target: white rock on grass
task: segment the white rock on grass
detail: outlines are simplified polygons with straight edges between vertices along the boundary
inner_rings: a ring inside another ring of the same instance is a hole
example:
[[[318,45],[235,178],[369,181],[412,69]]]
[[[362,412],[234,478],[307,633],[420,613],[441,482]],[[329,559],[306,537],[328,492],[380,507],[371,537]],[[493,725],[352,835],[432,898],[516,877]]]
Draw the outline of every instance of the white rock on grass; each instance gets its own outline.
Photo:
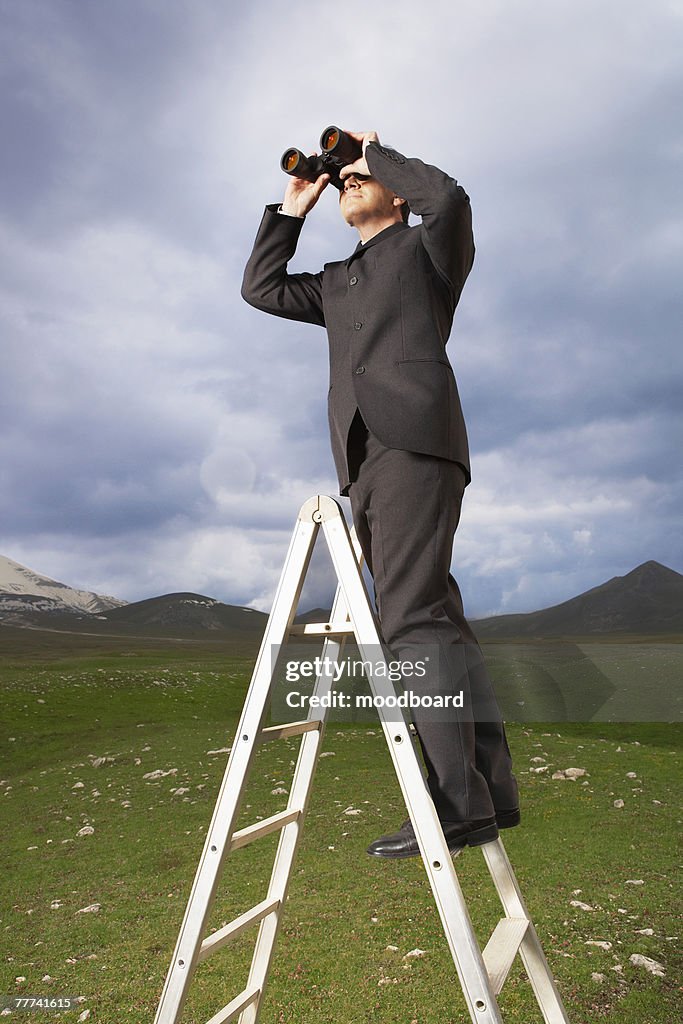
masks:
[[[603,973],[593,972],[591,975],[591,980],[597,983],[605,983],[606,977]]]
[[[334,751],[325,751],[320,754],[319,757],[322,758],[333,756],[336,756]]]
[[[90,1009],[86,1009],[80,1014],[78,1018],[78,1022],[83,1022],[87,1021],[90,1017],[91,1013]]]
[[[354,808],[353,806],[348,806],[342,813],[348,816],[355,816],[363,813],[361,809]]]
[[[649,928],[644,928],[642,929],[636,930],[636,934],[642,934],[640,935],[650,936],[654,935],[653,929]]]
[[[213,750],[206,751],[206,756],[215,756],[231,752],[232,747],[225,747],[217,749]]]
[[[620,809],[624,808],[625,804],[624,800],[622,799],[618,799],[614,800],[613,805],[615,808]]]
[[[171,775],[177,774],[178,768],[173,768],[166,771],[159,769],[150,772],[143,775],[143,780],[156,780]]]
[[[281,786],[279,786],[271,790],[271,795],[287,795],[288,790]]]
[[[605,951],[608,951],[612,949],[612,943],[608,941],[600,940],[587,940],[584,944],[597,947]]]
[[[594,911],[593,907],[585,903],[578,900],[571,900],[570,903],[571,906],[581,909],[585,911]]]
[[[76,913],[80,914],[83,913],[98,913],[101,908],[101,903],[94,903],[78,910]]]
[[[652,959],[637,953],[631,955],[629,958],[630,963],[637,967],[642,967],[650,973],[661,978],[665,976],[663,965]]]
[[[87,825],[78,831],[77,836],[82,837],[88,836],[94,834],[95,830],[93,826]]]
[[[631,885],[639,886],[645,884],[643,879],[627,879],[624,884]]]
[[[415,948],[404,955],[403,959],[416,958],[423,957],[427,952],[418,948]]]

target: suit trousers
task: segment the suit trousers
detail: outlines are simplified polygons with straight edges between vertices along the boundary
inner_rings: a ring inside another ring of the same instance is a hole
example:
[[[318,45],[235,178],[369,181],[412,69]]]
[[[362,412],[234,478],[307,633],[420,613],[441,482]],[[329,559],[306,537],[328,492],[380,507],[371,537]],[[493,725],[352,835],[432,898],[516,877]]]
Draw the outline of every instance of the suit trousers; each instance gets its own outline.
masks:
[[[386,447],[369,431],[357,410],[349,435],[348,448],[351,482],[349,493],[354,524],[373,582],[382,639],[392,656],[415,663],[426,655],[430,668],[423,678],[404,679],[405,688],[422,695],[462,694],[462,707],[449,711],[421,705],[411,711],[427,771],[427,785],[441,821],[466,821],[482,819],[518,806],[518,793],[502,718],[479,645],[464,614],[459,587],[450,572],[453,541],[467,478],[459,464],[443,458]]]

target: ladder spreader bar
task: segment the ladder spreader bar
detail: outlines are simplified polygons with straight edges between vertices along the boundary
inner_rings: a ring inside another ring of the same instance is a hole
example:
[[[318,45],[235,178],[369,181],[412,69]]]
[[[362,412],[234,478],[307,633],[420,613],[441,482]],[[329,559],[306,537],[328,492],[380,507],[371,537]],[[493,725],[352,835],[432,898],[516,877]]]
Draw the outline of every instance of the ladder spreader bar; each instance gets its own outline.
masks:
[[[253,987],[245,990],[236,997],[207,1021],[206,1024],[226,1024],[240,1013],[258,998],[261,990],[257,987]]]
[[[260,921],[269,914],[275,912],[280,906],[280,899],[265,900],[251,908],[228,924],[210,935],[202,943],[198,957],[198,962],[202,961],[240,934],[250,926]]]
[[[517,954],[529,924],[528,918],[504,918],[499,921],[490,938],[482,954],[494,993],[497,997],[502,989],[507,976]]]
[[[321,722],[319,719],[309,719],[267,727],[262,730],[258,737],[260,743],[268,742],[270,740],[280,739],[298,735],[311,731],[320,730]]]
[[[298,819],[301,813],[300,808],[281,812],[245,828],[233,834],[230,845],[230,851],[243,847],[253,841],[279,829]]]

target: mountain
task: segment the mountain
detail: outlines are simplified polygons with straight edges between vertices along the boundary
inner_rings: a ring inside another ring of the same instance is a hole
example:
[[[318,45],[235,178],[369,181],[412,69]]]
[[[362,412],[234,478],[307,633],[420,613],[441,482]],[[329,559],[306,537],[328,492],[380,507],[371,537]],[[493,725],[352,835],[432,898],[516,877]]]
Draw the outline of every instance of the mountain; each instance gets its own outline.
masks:
[[[0,621],[20,620],[27,615],[31,617],[44,612],[56,612],[98,614],[126,604],[113,597],[76,589],[37,573],[6,557],[0,555]]]
[[[77,590],[33,571],[8,558],[0,556],[0,625],[26,627],[73,634],[108,636],[144,636],[148,638],[204,639],[258,641],[263,633],[268,615],[246,607],[229,605],[209,597],[194,593],[174,593],[130,603],[91,592]]]
[[[683,575],[655,561],[647,561],[624,576],[618,576],[563,603],[532,613],[498,616],[472,622],[479,639],[532,636],[537,637],[622,633],[641,634],[683,633]]]
[[[197,593],[174,593],[127,604],[112,597],[76,590],[34,572],[9,559],[0,557],[0,626],[26,626],[65,633],[107,637],[138,637],[217,641],[242,640],[251,645],[261,640],[268,615],[250,608],[226,604]],[[547,637],[613,634],[648,634],[683,633],[683,575],[651,560],[622,577],[617,577],[561,604],[535,612],[493,617],[473,622],[480,640],[514,637]],[[296,622],[328,621],[329,611],[318,608],[297,615]]]
[[[190,637],[201,637],[221,639],[233,637],[261,639],[268,617],[265,613],[246,607],[229,605],[203,595],[192,593],[175,593],[132,603],[97,616],[95,623],[90,622],[90,627],[103,632],[122,632],[148,635]]]
[[[328,622],[331,614],[331,609],[323,609],[318,607],[296,615],[294,622],[298,624],[321,623]]]

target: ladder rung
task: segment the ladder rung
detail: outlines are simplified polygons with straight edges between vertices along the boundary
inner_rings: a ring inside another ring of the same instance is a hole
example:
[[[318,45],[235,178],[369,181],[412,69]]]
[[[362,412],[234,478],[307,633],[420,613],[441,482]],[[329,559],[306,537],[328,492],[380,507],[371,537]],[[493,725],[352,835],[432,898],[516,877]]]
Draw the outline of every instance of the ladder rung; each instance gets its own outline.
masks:
[[[234,833],[231,840],[230,851],[240,848],[261,837],[279,829],[298,819],[301,813],[300,809],[285,810]]]
[[[246,989],[208,1020],[205,1024],[226,1024],[244,1009],[257,999],[261,990],[257,987],[253,987],[249,989]]]
[[[334,638],[340,636],[347,636],[354,632],[353,626],[350,622],[333,628],[330,622],[325,623],[317,623],[295,624],[290,627],[289,636],[324,636]]]
[[[482,954],[494,994],[498,995],[503,987],[505,980],[523,939],[529,924],[527,918],[504,918],[499,921]]]
[[[262,729],[258,738],[261,743],[276,739],[280,739],[298,735],[309,731],[320,730],[321,724],[321,720],[317,719],[310,719],[285,724],[272,726]]]
[[[252,925],[260,921],[271,913],[275,912],[280,906],[280,900],[276,898],[271,900],[266,899],[241,915],[225,926],[208,936],[202,943],[198,957],[198,962],[202,961]]]

